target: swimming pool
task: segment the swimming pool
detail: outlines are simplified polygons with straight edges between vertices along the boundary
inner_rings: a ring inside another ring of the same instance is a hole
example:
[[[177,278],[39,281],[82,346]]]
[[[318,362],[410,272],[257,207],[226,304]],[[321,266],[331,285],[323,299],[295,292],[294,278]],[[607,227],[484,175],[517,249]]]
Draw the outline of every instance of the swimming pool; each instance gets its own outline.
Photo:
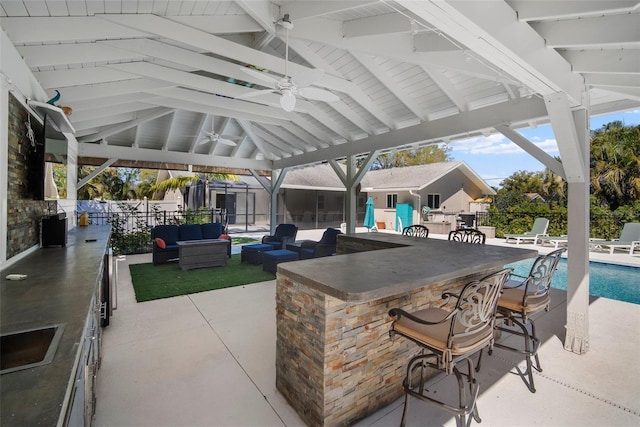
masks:
[[[590,286],[590,295],[634,303],[635,304],[640,304],[640,268],[601,263],[597,262],[589,262]],[[567,263],[566,259],[561,259],[555,274],[552,279],[552,287],[558,289],[567,290]],[[514,273],[525,276],[529,273],[533,260],[526,260],[511,264],[507,266],[514,268]]]

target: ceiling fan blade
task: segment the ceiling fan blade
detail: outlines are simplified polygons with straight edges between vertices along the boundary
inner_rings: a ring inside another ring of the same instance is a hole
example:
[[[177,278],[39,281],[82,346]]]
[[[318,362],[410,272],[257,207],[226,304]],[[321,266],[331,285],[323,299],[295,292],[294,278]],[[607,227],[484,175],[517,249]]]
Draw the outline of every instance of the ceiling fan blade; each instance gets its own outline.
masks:
[[[291,81],[296,87],[301,88],[311,85],[321,80],[324,75],[324,70],[315,68],[317,69],[310,69],[291,77]]]
[[[270,86],[275,87],[279,80],[279,79],[269,74],[255,70],[251,68],[244,67],[239,68],[244,72],[257,79],[261,80],[270,84]]]
[[[327,102],[336,102],[340,100],[340,98],[334,94],[328,91],[316,88],[310,87],[306,87],[308,88],[303,88],[298,90],[298,94],[303,97],[309,99],[313,100],[317,100]]]
[[[228,139],[221,137],[219,137],[218,140],[219,143],[224,145],[231,146],[236,146],[237,144],[237,143]]]
[[[236,99],[244,99],[251,98],[271,93],[276,92],[276,90],[274,89],[267,89],[265,90],[258,90],[247,93],[236,97]]]
[[[210,142],[212,142],[212,138],[208,137],[204,137],[206,138],[203,138],[197,142],[197,145],[202,145],[206,144]]]

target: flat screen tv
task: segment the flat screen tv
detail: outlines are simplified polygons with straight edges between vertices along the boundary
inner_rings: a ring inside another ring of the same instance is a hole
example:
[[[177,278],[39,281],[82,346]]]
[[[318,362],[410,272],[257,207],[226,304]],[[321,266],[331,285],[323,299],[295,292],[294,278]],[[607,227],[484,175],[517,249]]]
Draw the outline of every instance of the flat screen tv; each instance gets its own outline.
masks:
[[[26,159],[26,189],[28,193],[28,198],[35,200],[45,200],[45,152],[46,136],[47,116],[45,115],[42,127],[34,120],[31,121],[31,125],[34,135],[34,140],[32,144],[29,140],[25,145],[27,150]]]

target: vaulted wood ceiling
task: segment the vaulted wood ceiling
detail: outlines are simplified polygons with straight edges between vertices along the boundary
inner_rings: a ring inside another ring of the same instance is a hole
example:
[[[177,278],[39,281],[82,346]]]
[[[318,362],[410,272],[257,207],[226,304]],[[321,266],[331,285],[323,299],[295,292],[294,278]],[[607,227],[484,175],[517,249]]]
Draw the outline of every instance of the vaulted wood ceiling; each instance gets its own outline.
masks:
[[[265,170],[280,169],[371,152],[446,142],[458,137],[493,133],[496,126],[523,127],[547,122],[543,95],[565,91],[572,106],[584,105],[588,93],[592,115],[640,107],[640,1],[535,1],[519,0],[457,1],[451,0],[397,1],[195,1],[151,0],[91,1],[0,0],[0,25],[50,98],[60,91],[59,105],[72,106],[71,122],[76,131],[80,156]],[[339,96],[338,103],[298,98],[294,112],[283,111],[276,93],[251,97],[252,92],[267,88],[267,82],[241,70],[249,65],[279,77],[285,74],[285,29],[276,22],[288,14],[294,27],[290,30],[289,74],[295,76],[315,67],[324,70],[324,77],[313,86]],[[236,146],[203,140],[203,134],[211,130],[237,142]]]

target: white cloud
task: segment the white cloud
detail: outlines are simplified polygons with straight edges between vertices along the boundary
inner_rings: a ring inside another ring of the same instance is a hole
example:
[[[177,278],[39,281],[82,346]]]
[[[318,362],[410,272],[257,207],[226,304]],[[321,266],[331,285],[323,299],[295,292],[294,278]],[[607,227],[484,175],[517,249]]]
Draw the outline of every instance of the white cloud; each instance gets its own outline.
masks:
[[[453,141],[449,144],[453,152],[459,152],[467,154],[525,154],[525,151],[502,134],[493,134],[488,137],[476,137]],[[555,139],[547,139],[540,141],[535,138],[531,142],[550,155],[555,155],[559,153]]]

